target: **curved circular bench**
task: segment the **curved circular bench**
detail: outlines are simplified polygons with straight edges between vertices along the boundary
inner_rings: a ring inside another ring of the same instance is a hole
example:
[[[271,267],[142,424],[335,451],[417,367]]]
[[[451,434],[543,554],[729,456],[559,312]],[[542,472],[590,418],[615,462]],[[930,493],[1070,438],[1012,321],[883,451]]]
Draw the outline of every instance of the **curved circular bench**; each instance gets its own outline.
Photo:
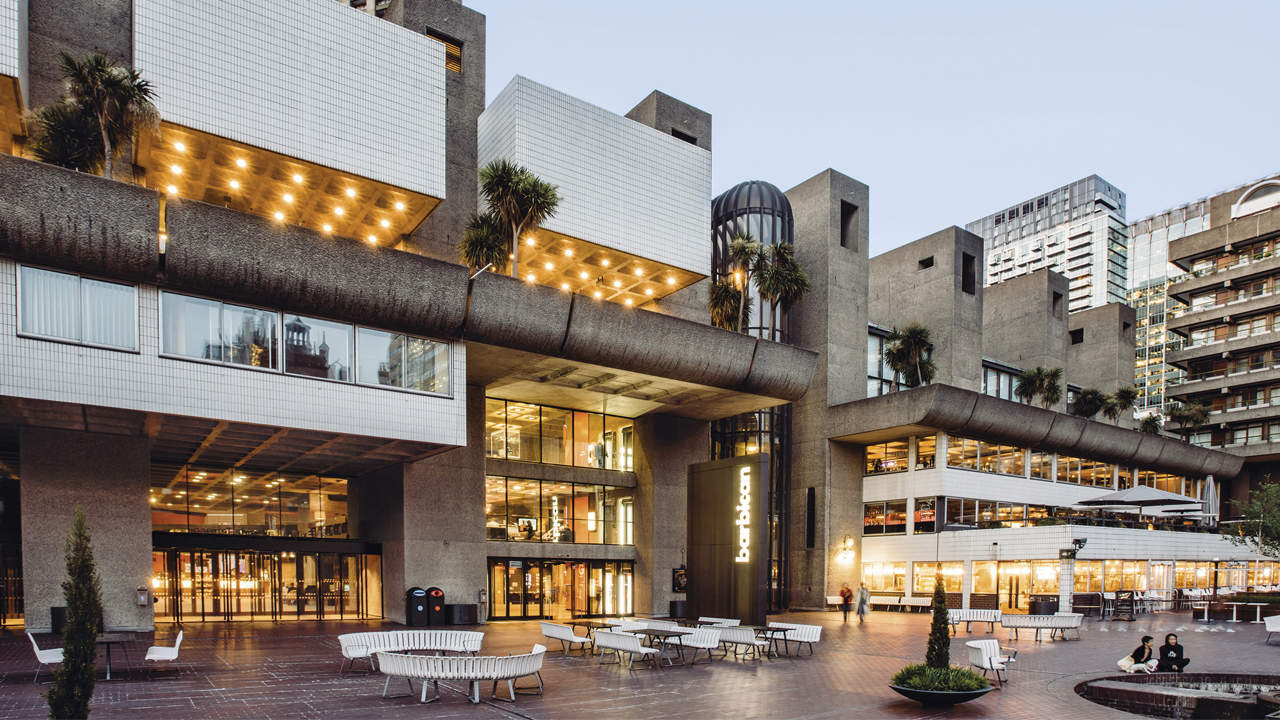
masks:
[[[475,654],[480,651],[484,633],[475,631],[449,630],[397,630],[393,631],[376,631],[342,634],[338,638],[344,660],[340,669],[340,675],[358,660],[369,662],[370,670],[374,669],[373,660],[374,654],[380,652],[446,652]]]
[[[536,643],[529,654],[502,656],[427,656],[378,651],[376,655],[379,669],[387,676],[383,698],[392,677],[404,677],[413,693],[413,680],[420,680],[422,684],[420,702],[429,703],[439,699],[439,682],[444,681],[464,681],[468,683],[468,699],[474,704],[479,702],[479,682],[493,681],[492,698],[513,702],[517,691],[515,679],[532,676],[537,678],[537,694],[542,694],[543,687],[540,672],[546,652],[545,646]],[[509,696],[505,699],[497,695],[497,682],[507,682]],[[428,681],[434,686],[435,694],[429,700],[426,693]]]

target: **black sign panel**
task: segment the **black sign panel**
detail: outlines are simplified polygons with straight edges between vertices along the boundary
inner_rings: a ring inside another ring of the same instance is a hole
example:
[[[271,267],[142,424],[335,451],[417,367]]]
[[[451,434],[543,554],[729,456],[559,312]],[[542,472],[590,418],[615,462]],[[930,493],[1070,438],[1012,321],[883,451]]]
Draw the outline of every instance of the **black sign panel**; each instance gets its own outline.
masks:
[[[744,624],[764,625],[767,606],[767,538],[769,457],[758,454],[697,464],[689,467],[688,502],[688,596],[690,617],[709,616],[741,619]]]

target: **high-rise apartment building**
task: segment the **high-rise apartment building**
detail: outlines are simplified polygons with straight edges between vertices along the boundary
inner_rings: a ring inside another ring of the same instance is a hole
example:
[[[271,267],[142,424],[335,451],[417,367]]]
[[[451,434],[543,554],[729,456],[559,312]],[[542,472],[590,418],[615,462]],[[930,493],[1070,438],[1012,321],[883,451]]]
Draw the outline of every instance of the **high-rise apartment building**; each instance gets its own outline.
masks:
[[[1166,320],[1182,312],[1182,305],[1168,299],[1167,286],[1184,274],[1182,270],[1169,262],[1168,249],[1170,241],[1202,231],[1210,223],[1208,199],[1203,198],[1136,221],[1129,225],[1129,304],[1135,309],[1137,325],[1134,384],[1140,393],[1134,409],[1141,415],[1164,411],[1166,386],[1182,381],[1184,374],[1182,370],[1165,362],[1165,353],[1182,349],[1182,340],[1179,335],[1166,333]]]
[[[1118,188],[1095,174],[1018,203],[966,225],[967,230],[983,237],[986,256],[985,284],[990,285],[1044,268],[1061,273],[1069,279],[1068,311],[1072,312],[1126,300],[1127,280],[1127,225],[1125,219],[1126,197]]]

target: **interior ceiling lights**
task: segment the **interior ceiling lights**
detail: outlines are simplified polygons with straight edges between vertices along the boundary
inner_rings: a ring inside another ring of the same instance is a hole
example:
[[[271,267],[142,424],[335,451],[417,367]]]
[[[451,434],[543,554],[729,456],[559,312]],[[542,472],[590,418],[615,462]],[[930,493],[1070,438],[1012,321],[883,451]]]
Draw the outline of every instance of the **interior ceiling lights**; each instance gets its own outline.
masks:
[[[578,293],[628,306],[636,306],[663,297],[699,281],[705,276],[540,228],[523,237],[519,260],[520,277],[527,282],[556,287],[563,291]]]
[[[402,236],[410,234],[439,203],[439,199],[187,128],[163,121],[157,130],[140,138],[136,163],[145,170],[144,185],[173,197],[187,198],[223,206],[285,224],[303,226],[321,233],[357,239],[381,246],[397,246]]]

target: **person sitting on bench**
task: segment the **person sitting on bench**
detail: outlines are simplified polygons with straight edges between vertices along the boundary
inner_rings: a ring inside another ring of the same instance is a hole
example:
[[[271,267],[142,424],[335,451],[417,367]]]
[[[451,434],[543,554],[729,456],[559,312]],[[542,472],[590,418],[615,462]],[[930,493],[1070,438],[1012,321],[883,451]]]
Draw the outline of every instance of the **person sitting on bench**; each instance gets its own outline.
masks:
[[[1159,672],[1182,672],[1191,660],[1183,657],[1183,647],[1178,642],[1177,634],[1169,633],[1166,637],[1165,644],[1159,648],[1157,670]]]

